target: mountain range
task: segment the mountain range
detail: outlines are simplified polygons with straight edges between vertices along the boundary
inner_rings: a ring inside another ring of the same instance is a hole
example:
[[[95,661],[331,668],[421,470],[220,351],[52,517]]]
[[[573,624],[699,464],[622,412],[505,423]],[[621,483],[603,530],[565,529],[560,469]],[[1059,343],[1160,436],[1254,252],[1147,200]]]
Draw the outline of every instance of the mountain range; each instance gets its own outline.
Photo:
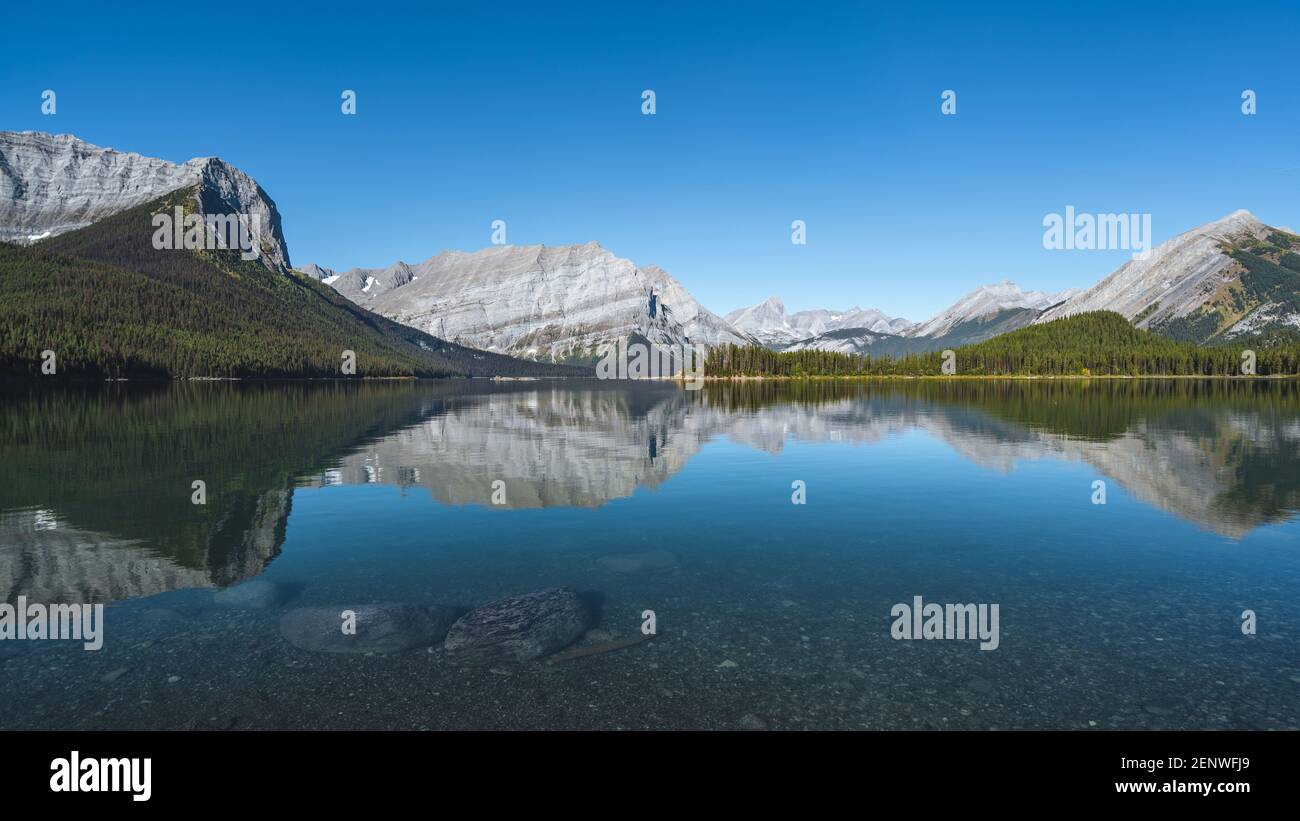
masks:
[[[810,310],[787,316],[778,297],[728,314],[726,318],[767,346],[780,350],[815,350],[893,356],[955,348],[1027,326],[1091,311],[1114,311],[1138,327],[1183,341],[1209,345],[1249,336],[1294,335],[1300,328],[1300,236],[1286,229],[1270,227],[1242,209],[1165,241],[1142,258],[1132,259],[1088,289],[1070,289],[1054,294],[1022,290],[1010,281],[979,287],[925,322],[910,323],[902,319],[890,320],[879,311],[829,312],[836,316],[861,317],[863,321],[839,321],[800,339],[794,316],[827,314]]]
[[[332,287],[356,303],[393,320],[466,345],[521,357],[566,362],[588,362],[609,340],[627,338],[670,344],[757,344],[776,350],[821,350],[888,357],[958,348],[1034,324],[1088,311],[1114,310],[1136,325],[1185,341],[1210,343],[1247,334],[1300,328],[1300,279],[1296,275],[1300,240],[1288,231],[1268,227],[1247,212],[1239,211],[1158,245],[1146,258],[1129,262],[1089,289],[1073,288],[1054,293],[1023,289],[1007,280],[978,287],[932,317],[917,323],[873,308],[819,309],[788,313],[778,295],[720,317],[701,306],[680,283],[655,266],[638,267],[593,243],[570,246],[498,246],[470,253],[449,250],[414,266],[399,262],[382,269],[355,269],[342,273],[313,263],[299,271]]]
[[[750,335],[763,344],[773,347],[782,347],[830,332],[850,328],[862,328],[876,333],[905,334],[915,324],[903,318],[893,318],[876,309],[865,310],[855,307],[845,311],[821,309],[807,310],[787,315],[781,297],[774,296],[757,305],[732,311],[724,317],[736,329]]]
[[[85,377],[253,377],[577,375],[578,371],[475,350],[421,332],[372,313],[291,268],[275,204],[251,178],[214,157],[178,165],[95,147],[66,135],[0,132],[0,229],[10,241],[0,245],[0,376],[27,378],[42,375],[46,350],[53,354],[54,375]],[[243,216],[251,220],[261,244],[259,257],[249,261],[230,248],[158,248],[154,217],[177,213],[192,215]]]
[[[1005,281],[979,287],[927,320],[915,322],[874,309],[786,311],[779,296],[720,317],[703,306],[664,269],[623,259],[595,242],[571,245],[494,246],[471,252],[446,250],[418,263],[338,271],[315,263],[293,269],[276,204],[253,178],[215,156],[176,163],[87,144],[74,136],[0,131],[0,297],[7,317],[0,329],[0,363],[5,371],[31,372],[36,353],[61,342],[67,364],[93,374],[246,375],[336,375],[339,350],[363,351],[370,375],[535,374],[542,362],[589,365],[616,339],[674,345],[760,345],[779,350],[820,350],[890,356],[960,347],[1014,330],[1083,312],[1114,310],[1134,325],[1185,341],[1213,343],[1259,334],[1293,334],[1300,330],[1300,237],[1239,211],[1175,237],[1116,270],[1091,287],[1048,294]],[[255,228],[259,254],[251,265],[229,250],[163,251],[150,247],[151,219],[177,206],[198,215],[245,215]]]
[[[1011,281],[979,287],[925,322],[915,323],[902,318],[892,318],[876,309],[840,311],[813,310],[786,315],[779,297],[773,297],[758,305],[727,314],[728,319],[769,347],[779,350],[825,350],[834,352],[893,356],[959,347],[1029,325],[1046,309],[1064,302],[1076,294],[1075,289],[1051,295],[1035,291],[1023,291]]]

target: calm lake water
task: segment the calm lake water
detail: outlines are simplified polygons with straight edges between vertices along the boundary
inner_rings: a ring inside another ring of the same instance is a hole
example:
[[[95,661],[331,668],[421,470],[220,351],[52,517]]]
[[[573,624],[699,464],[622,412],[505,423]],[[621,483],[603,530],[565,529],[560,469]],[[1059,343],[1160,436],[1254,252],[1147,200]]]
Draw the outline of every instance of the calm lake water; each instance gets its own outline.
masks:
[[[0,420],[0,589],[6,602],[104,602],[104,648],[88,652],[76,641],[0,640],[0,728],[720,728],[725,729],[1300,728],[1300,384],[1164,382],[833,382],[714,384],[693,392],[665,384],[477,382],[116,385],[93,388],[5,387]],[[279,620],[293,608],[398,603],[474,606],[557,585],[580,590],[597,620],[578,648],[640,635],[645,610],[655,611],[656,637],[609,653],[480,669],[451,663],[439,645],[384,655],[303,651],[286,640]],[[919,596],[926,602],[998,604],[999,647],[982,651],[977,640],[895,640],[891,608]],[[206,505],[192,505],[193,481],[206,482]],[[1255,612],[1255,633],[1242,632],[1244,610]],[[806,503],[793,504],[793,482],[803,482]]]

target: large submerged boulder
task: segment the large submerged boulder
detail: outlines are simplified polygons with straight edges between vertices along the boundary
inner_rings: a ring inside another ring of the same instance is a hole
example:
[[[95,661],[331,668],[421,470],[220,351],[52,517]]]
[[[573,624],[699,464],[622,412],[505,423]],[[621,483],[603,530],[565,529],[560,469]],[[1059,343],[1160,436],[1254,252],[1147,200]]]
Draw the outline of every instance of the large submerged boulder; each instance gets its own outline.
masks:
[[[452,625],[444,643],[449,659],[455,663],[470,665],[482,665],[505,661],[529,661],[554,653],[574,641],[589,628],[591,620],[590,611],[575,592],[568,588],[552,588],[503,599],[480,607],[464,615]]]
[[[451,607],[401,604],[368,604],[345,606],[296,608],[285,614],[280,621],[281,634],[293,646],[306,651],[340,653],[393,653],[436,644],[443,639],[459,612]],[[344,627],[354,627],[356,632],[346,632]],[[353,618],[346,615],[350,610]]]

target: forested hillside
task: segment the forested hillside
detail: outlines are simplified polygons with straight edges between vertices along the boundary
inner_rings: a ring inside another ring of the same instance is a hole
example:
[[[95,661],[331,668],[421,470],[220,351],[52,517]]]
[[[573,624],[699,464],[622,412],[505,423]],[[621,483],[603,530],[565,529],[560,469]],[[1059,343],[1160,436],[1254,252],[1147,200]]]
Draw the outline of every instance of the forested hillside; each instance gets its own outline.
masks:
[[[488,375],[565,375],[578,371],[483,352],[452,344],[370,313],[310,278],[274,273],[255,261],[242,260],[237,251],[156,250],[152,246],[152,214],[193,205],[194,189],[186,189],[107,218],[85,228],[26,247],[0,244],[0,376],[39,376],[42,350],[55,351],[58,375],[104,377],[340,377],[344,350],[355,351],[357,377]]]

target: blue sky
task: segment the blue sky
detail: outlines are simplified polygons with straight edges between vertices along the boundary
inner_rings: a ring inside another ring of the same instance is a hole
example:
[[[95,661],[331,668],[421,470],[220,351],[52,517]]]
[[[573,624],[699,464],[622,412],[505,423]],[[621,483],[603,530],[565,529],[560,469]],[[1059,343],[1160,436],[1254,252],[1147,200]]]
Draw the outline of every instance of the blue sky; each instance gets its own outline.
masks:
[[[0,42],[0,128],[72,133],[95,144],[176,160],[217,154],[255,176],[281,209],[292,260],[343,268],[420,261],[444,249],[488,246],[492,219],[504,219],[511,244],[599,242],[622,257],[665,268],[720,314],[779,293],[789,309],[862,306],[921,320],[979,284],[1010,278],[1027,288],[1050,290],[1089,285],[1129,258],[1126,251],[1049,251],[1042,249],[1043,215],[1064,211],[1150,213],[1157,241],[1243,207],[1270,224],[1300,228],[1300,3],[1290,2],[852,3],[515,3],[354,4],[281,10],[268,3],[133,4],[128,12],[97,4],[17,5],[8,10]],[[47,87],[58,92],[58,114],[42,116],[40,94]],[[340,114],[341,90],[358,92],[357,116]],[[940,114],[940,93],[957,91],[957,116]],[[789,242],[793,219],[807,221],[807,246]],[[1241,114],[1242,90],[1257,92],[1258,114]],[[640,114],[644,88],[658,95],[655,116]]]

